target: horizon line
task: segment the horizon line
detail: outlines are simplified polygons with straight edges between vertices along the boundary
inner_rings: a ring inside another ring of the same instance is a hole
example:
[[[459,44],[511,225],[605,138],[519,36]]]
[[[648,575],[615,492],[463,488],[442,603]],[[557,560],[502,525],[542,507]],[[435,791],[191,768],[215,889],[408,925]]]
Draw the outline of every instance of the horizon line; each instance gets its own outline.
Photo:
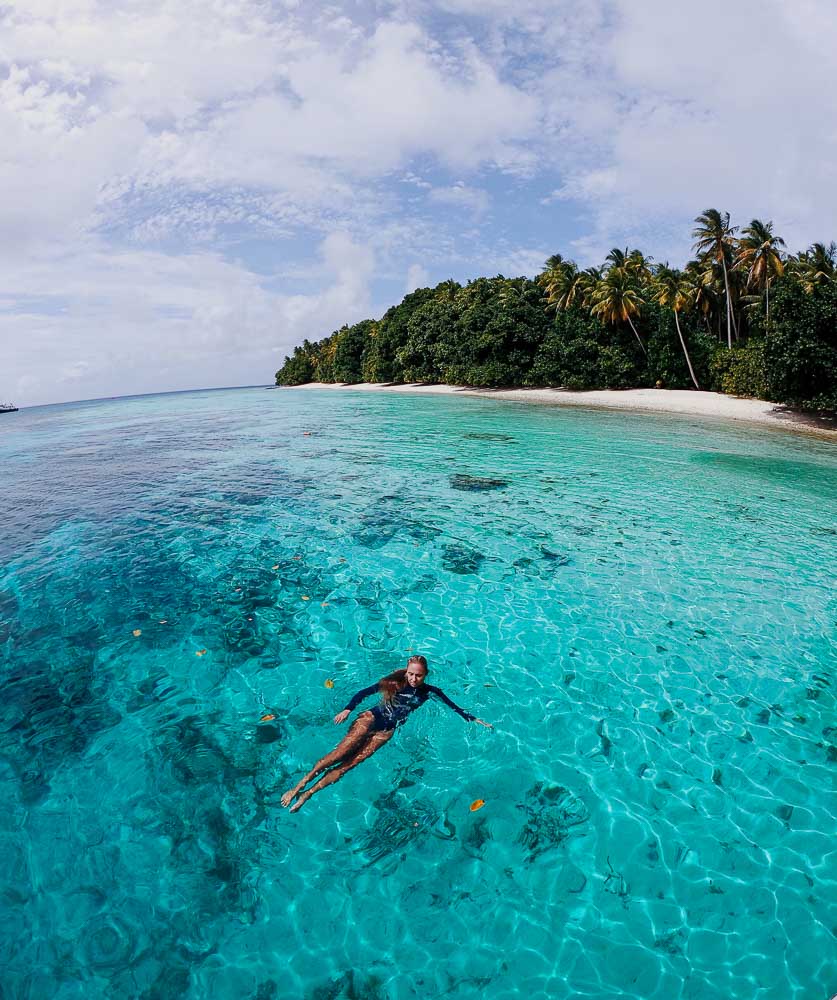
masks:
[[[148,397],[203,392],[226,391],[236,389],[277,388],[274,383],[257,383],[250,384],[214,387],[198,387],[176,390],[165,390],[119,395],[108,395],[100,397],[93,397],[48,403],[22,405],[17,407],[19,411],[54,406],[62,406],[89,403],[143,398]]]

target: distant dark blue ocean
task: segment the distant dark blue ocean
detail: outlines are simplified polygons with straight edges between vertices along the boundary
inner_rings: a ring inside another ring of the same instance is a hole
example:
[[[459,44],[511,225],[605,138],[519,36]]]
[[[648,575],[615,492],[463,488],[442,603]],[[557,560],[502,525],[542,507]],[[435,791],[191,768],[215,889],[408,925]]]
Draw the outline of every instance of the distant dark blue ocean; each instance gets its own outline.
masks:
[[[1,1000],[85,998],[308,1000],[442,998],[594,1000],[826,1000],[837,992],[837,447],[814,438],[680,417],[571,410],[468,398],[340,391],[246,389],[140,397],[29,409],[0,416],[0,991]],[[429,658],[431,683],[496,728],[489,732],[431,701],[381,751],[290,816],[279,796],[346,732],[331,721],[355,691],[405,663],[413,652]]]

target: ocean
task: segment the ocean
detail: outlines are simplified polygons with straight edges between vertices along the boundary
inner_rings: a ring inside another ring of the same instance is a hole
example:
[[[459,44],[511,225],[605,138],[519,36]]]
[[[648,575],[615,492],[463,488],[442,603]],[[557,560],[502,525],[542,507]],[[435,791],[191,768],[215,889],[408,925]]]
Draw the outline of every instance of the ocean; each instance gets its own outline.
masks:
[[[468,998],[825,1000],[837,991],[837,589],[837,451],[829,441],[687,417],[588,411],[460,397],[255,388],[127,398],[21,410],[0,422],[0,997],[297,1000]],[[431,683],[495,728],[484,729],[431,700],[378,753],[290,815],[280,795],[346,733],[333,719],[353,694],[415,655],[428,657]]]

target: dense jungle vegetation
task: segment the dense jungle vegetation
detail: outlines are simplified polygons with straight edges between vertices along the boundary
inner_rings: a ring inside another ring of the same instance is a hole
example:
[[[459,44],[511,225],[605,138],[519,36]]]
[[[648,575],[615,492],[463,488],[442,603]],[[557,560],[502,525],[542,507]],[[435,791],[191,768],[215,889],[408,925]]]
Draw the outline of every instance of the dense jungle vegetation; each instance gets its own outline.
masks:
[[[755,219],[740,231],[731,225],[729,214],[709,209],[696,218],[693,233],[695,256],[682,270],[655,262],[638,250],[612,249],[602,266],[583,269],[559,254],[549,257],[537,278],[478,278],[463,286],[453,280],[412,292],[380,318],[345,326],[319,341],[298,346],[275,375],[278,386],[320,382],[446,383],[465,386],[563,386],[573,389],[651,387],[696,388],[767,399],[810,410],[837,411],[837,245],[817,243],[799,254],[787,254],[771,223]]]

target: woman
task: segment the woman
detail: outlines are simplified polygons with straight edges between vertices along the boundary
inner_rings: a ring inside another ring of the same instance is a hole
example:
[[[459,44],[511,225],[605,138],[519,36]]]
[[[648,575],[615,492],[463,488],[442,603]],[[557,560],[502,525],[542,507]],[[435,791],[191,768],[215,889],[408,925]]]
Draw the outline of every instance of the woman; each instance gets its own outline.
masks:
[[[377,692],[382,695],[381,703],[358,715],[346,736],[333,751],[324,757],[291,789],[282,795],[281,802],[284,808],[295,802],[290,811],[295,812],[315,793],[336,782],[347,772],[371,756],[391,738],[397,726],[403,723],[412,712],[419,708],[432,696],[442,701],[467,721],[472,721],[491,729],[489,724],[458,707],[438,688],[424,683],[428,672],[427,659],[422,656],[411,656],[406,669],[398,670],[388,675],[375,684],[356,693],[344,709],[335,716],[334,723],[341,724],[364,699]],[[323,771],[329,771],[315,785],[303,792],[307,783]]]

